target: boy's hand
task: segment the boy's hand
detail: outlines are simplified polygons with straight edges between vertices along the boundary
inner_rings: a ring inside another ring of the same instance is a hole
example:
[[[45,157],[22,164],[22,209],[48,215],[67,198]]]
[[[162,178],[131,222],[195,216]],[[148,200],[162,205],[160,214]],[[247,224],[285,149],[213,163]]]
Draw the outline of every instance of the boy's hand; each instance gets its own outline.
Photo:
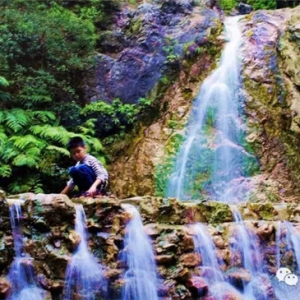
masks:
[[[92,197],[96,194],[97,188],[93,186],[91,186],[89,190],[86,191],[88,192],[86,192],[88,196],[92,196]]]

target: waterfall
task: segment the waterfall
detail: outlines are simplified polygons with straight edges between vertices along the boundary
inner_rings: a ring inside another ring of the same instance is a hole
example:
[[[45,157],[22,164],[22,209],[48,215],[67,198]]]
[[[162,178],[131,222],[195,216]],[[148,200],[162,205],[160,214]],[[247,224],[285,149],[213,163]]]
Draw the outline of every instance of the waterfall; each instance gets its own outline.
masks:
[[[245,299],[253,300],[257,299],[262,300],[269,300],[270,298],[268,291],[269,288],[271,288],[271,283],[267,274],[264,273],[263,259],[260,250],[260,244],[258,238],[255,233],[250,231],[245,225],[241,215],[238,211],[233,211],[236,226],[235,236],[234,234],[235,242],[231,247],[232,254],[241,254],[242,262],[242,266],[245,270],[249,272],[251,279],[249,283],[243,282],[244,294]]]
[[[281,241],[282,227],[282,223],[283,222],[279,221],[276,232],[276,267],[278,270],[281,266],[281,258],[280,260],[281,254]]]
[[[19,202],[15,201],[9,208],[11,224],[14,242],[15,258],[11,266],[9,271],[8,278],[11,284],[11,291],[8,300],[43,300],[45,297],[45,293],[42,289],[38,288],[35,279],[34,272],[32,264],[32,258],[27,254],[23,252],[23,240],[21,222],[22,216],[21,201]]]
[[[291,223],[287,221],[285,221],[284,224],[287,230],[286,235],[287,242],[290,247],[290,249],[292,249],[294,253],[294,265],[295,273],[298,273],[300,276],[300,235],[295,229]]]
[[[82,205],[75,205],[76,213],[76,220],[75,229],[80,237],[80,243],[67,268],[66,273],[65,295],[65,299],[69,300],[76,299],[92,300],[97,299],[105,299],[107,288],[107,283],[104,277],[104,270],[101,264],[99,264],[94,256],[88,251],[87,234],[85,227],[86,223],[86,216]]]
[[[300,275],[300,235],[295,229],[291,222],[286,221],[284,222],[280,222],[277,228],[276,237],[276,264],[277,270],[282,267],[283,268],[288,268],[291,272],[295,274]],[[275,292],[277,299],[282,300],[288,299],[291,300],[298,300],[300,293],[300,285],[292,286],[287,285],[284,281],[279,281],[277,278],[273,280],[273,284]],[[289,253],[291,250],[293,253],[293,266],[289,266],[285,264],[286,253]]]
[[[122,300],[136,300],[141,299],[154,300],[158,300],[157,289],[157,281],[156,266],[151,241],[144,231],[143,225],[140,214],[134,206],[127,204],[122,204],[123,208],[130,213],[131,217],[125,228],[126,231],[124,241],[124,246],[125,246],[122,257],[123,261],[127,268],[124,276],[125,282],[122,291]]]
[[[211,268],[212,272],[211,276],[209,276],[208,281],[212,284],[217,282],[224,281],[224,277],[220,269],[218,259],[216,255],[216,248],[213,242],[204,225],[200,223],[196,223],[198,224],[193,225],[193,230],[194,234],[193,238],[196,252],[200,253],[202,260],[202,266]]]
[[[225,28],[228,42],[226,44],[221,57],[219,66],[209,77],[205,79],[194,102],[189,122],[187,126],[185,140],[180,150],[168,183],[166,196],[173,197],[183,200],[198,199],[206,195],[220,201],[232,202],[243,198],[248,189],[247,182],[243,176],[246,176],[250,165],[256,165],[256,159],[243,148],[245,128],[242,118],[242,106],[241,85],[239,73],[239,48],[241,41],[241,35],[238,25],[239,17],[229,17],[225,23]]]

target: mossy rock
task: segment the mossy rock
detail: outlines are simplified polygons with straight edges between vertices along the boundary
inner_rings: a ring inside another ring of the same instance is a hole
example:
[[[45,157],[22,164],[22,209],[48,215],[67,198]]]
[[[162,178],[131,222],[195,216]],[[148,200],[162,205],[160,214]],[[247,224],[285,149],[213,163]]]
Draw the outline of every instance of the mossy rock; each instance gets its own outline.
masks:
[[[198,206],[202,211],[203,215],[207,222],[207,223],[214,224],[218,224],[226,222],[231,222],[233,221],[233,217],[232,212],[229,206],[229,205],[223,203],[217,202],[212,201],[212,202],[198,204]]]

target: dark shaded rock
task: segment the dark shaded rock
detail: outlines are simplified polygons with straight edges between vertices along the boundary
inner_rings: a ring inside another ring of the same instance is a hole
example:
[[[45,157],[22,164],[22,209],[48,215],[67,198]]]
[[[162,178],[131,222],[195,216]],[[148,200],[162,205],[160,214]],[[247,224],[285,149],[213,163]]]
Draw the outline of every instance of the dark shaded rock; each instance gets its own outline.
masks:
[[[9,294],[11,287],[10,283],[4,278],[0,278],[0,298],[2,299],[6,299],[6,298]]]
[[[191,22],[186,16],[194,13],[193,0],[169,0],[167,1],[156,1],[156,3],[142,3],[134,13],[120,12],[117,17],[118,22],[112,30],[101,33],[99,40],[99,48],[101,52],[96,57],[96,66],[87,71],[85,85],[85,98],[87,102],[101,100],[109,102],[116,98],[120,98],[124,103],[136,103],[139,98],[144,97],[152,90],[166,71],[175,72],[179,67],[179,61],[184,58],[184,45],[197,39],[201,43],[206,34],[207,25],[214,26],[218,16],[212,9],[198,14],[197,24],[191,26]]]
[[[179,14],[177,13],[184,14],[189,14],[192,12],[193,8],[193,0],[168,0],[166,1],[162,1],[161,11],[166,14]]]
[[[248,4],[242,3],[244,2],[239,2],[237,6],[236,7],[236,8],[241,15],[250,14],[253,10],[252,6]]]
[[[186,284],[186,285],[190,291],[194,298],[195,297],[203,297],[207,295],[208,293],[208,284],[206,280],[203,278],[194,276],[188,280]]]
[[[157,264],[162,265],[169,265],[173,263],[175,259],[175,256],[172,254],[166,254],[162,255],[159,255],[155,256],[155,261],[156,259]]]
[[[251,279],[251,276],[249,271],[242,268],[230,268],[226,273],[226,274],[228,277],[230,283],[236,287],[240,289],[242,289],[242,288],[245,283],[249,283]]]

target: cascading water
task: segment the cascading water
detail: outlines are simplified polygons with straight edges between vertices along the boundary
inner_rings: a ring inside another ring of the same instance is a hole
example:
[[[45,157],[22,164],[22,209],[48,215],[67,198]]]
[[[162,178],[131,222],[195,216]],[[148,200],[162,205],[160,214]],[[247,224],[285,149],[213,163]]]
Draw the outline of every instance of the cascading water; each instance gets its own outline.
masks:
[[[124,276],[125,282],[122,291],[122,300],[136,300],[141,299],[154,300],[158,300],[157,289],[157,281],[156,266],[151,242],[144,230],[142,221],[139,213],[134,206],[127,204],[123,204],[123,208],[132,216],[126,226],[126,231],[124,241],[124,246],[125,246],[122,257],[123,261],[128,269],[126,271]]]
[[[14,240],[15,258],[13,262],[8,275],[8,279],[11,284],[11,291],[10,295],[8,299],[11,300],[43,300],[45,297],[45,293],[42,289],[38,288],[36,283],[32,263],[31,265],[32,260],[30,256],[23,253],[23,240],[21,224],[21,219],[22,215],[21,204],[22,201],[19,202],[15,201],[9,208],[10,214],[10,218],[12,229],[13,236]]]
[[[258,238],[255,234],[248,230],[243,221],[241,214],[237,211],[233,212],[236,226],[235,230],[236,229],[234,237],[236,242],[231,246],[231,251],[234,257],[235,255],[240,253],[242,261],[242,267],[249,272],[251,277],[251,281],[247,284],[243,282],[244,295],[244,299],[255,300],[266,300],[270,299],[268,292],[268,285],[265,285],[265,283],[270,283],[269,279],[267,274],[264,274],[262,256],[261,258],[259,243]]]
[[[249,164],[256,166],[256,159],[243,148],[245,127],[242,120],[241,87],[239,65],[239,48],[241,41],[241,35],[238,25],[238,16],[226,19],[225,26],[228,41],[222,54],[219,66],[203,83],[199,93],[195,101],[186,131],[185,141],[180,150],[172,173],[169,180],[166,196],[175,197],[182,200],[199,199],[205,193],[220,201],[233,201],[235,197],[242,198],[247,190],[247,184],[244,184],[246,172],[249,168]]]
[[[199,223],[193,225],[193,230],[194,234],[193,238],[195,247],[195,251],[201,255],[202,261],[202,266],[211,268],[212,272],[208,279],[210,282],[210,284],[221,281],[224,281],[224,277],[220,269],[218,259],[216,255],[216,248],[204,225]]]
[[[89,252],[87,242],[87,235],[85,227],[86,221],[85,213],[82,205],[76,205],[76,220],[75,229],[81,239],[75,254],[73,256],[67,268],[66,273],[65,299],[69,300],[76,299],[92,300],[97,299],[105,299],[107,288],[107,282],[104,276],[104,270],[101,264],[99,264],[94,256]]]
[[[225,281],[225,278],[219,266],[225,263],[216,257],[216,248],[206,228],[203,224],[198,223],[193,225],[192,224],[193,234],[193,238],[195,247],[195,251],[201,255],[201,268],[203,272],[203,276],[209,284],[209,288],[210,294],[213,299],[220,300],[226,299],[226,293],[230,293],[232,295],[236,295],[239,300],[241,295],[231,286]]]
[[[286,236],[287,234],[287,241],[289,246],[293,249],[294,255],[294,266],[295,272],[297,272],[300,276],[300,235],[295,229],[291,223],[285,220],[284,225],[286,227],[287,231]]]

